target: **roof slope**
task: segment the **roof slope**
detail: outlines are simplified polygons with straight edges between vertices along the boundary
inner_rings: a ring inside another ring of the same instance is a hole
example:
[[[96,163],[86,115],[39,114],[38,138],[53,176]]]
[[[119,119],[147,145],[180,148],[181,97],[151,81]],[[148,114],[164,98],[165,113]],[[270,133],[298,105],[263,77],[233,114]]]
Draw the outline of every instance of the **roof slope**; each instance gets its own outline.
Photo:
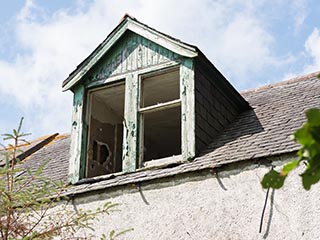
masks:
[[[62,181],[67,181],[68,170],[69,162],[70,143],[71,143],[70,139],[70,135],[59,135],[54,137],[51,142],[49,142],[45,145],[39,150],[26,158],[23,162],[25,168],[27,168],[31,170],[35,170],[39,168],[43,162],[48,161],[43,171],[43,175],[55,181],[64,180]]]
[[[125,174],[117,176],[112,175],[99,177],[90,180],[85,184],[74,186],[69,190],[73,193],[77,193],[130,183],[139,182],[152,179],[171,176],[181,173],[216,167],[229,163],[277,155],[296,151],[299,147],[290,137],[297,128],[301,127],[305,120],[305,110],[314,107],[320,107],[320,80],[315,77],[319,73],[315,73],[310,75],[244,92],[242,94],[252,107],[252,109],[246,111],[239,115],[235,121],[226,128],[208,147],[203,153],[192,162],[182,164],[177,166],[160,169],[154,169]],[[33,167],[40,162],[46,159],[52,159],[43,173],[54,179],[66,179],[68,170],[70,136],[64,136],[60,138],[56,137],[52,142],[33,154],[25,161],[26,167]]]
[[[305,121],[305,111],[310,108],[316,107],[320,108],[320,81],[316,76],[318,73],[313,74],[272,85],[265,86],[255,90],[247,91],[242,93],[243,97],[247,100],[253,109],[244,112],[220,134],[197,161],[211,161],[225,163],[256,158],[263,157],[296,151],[300,147],[290,137],[296,129],[302,126]]]

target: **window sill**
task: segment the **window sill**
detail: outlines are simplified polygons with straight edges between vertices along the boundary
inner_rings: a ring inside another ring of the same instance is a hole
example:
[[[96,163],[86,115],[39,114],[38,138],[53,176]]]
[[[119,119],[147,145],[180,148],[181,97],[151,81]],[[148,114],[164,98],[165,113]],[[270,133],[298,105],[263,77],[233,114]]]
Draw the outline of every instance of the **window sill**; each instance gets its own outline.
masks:
[[[160,168],[167,168],[167,167],[179,165],[186,162],[187,161],[183,160],[182,155],[176,155],[168,157],[159,159],[152,160],[145,162],[143,167],[138,169],[135,170],[137,171],[129,172],[118,172],[94,177],[86,178],[80,180],[72,185],[78,185],[92,183],[100,182],[101,181],[115,178],[119,176],[126,175],[132,173],[146,171],[151,169]]]
[[[172,155],[174,156],[166,157],[164,158],[147,161],[144,163],[144,167],[142,169],[154,168],[163,167],[173,164],[180,164],[184,162],[182,158],[182,155]]]

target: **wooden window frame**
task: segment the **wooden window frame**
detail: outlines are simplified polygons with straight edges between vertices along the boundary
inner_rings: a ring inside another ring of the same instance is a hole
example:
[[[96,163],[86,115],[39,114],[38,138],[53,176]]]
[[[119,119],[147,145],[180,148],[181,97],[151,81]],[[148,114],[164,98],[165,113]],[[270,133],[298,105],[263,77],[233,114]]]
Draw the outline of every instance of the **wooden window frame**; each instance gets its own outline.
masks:
[[[180,86],[180,65],[177,66],[165,68],[154,72],[142,74],[138,75],[139,86],[138,99],[138,119],[139,123],[138,146],[138,168],[143,168],[145,163],[151,160],[144,161],[144,114],[169,109],[177,107],[180,107],[180,111],[182,111],[182,104]],[[179,80],[179,98],[165,102],[158,103],[150,106],[145,107],[141,107],[141,102],[143,98],[142,85],[143,79],[152,77],[168,73],[174,71],[178,71],[179,75],[178,82]],[[170,156],[166,157],[157,159],[153,159],[152,162],[157,162],[156,166],[157,165],[161,165],[162,160],[168,159],[174,156]],[[181,155],[177,155],[172,159],[181,159],[182,153],[182,141],[180,145],[181,151]],[[179,138],[182,138],[181,133]],[[181,121],[181,116],[180,117],[180,123]]]
[[[89,168],[89,151],[88,151],[90,146],[89,145],[91,140],[90,135],[91,120],[92,110],[92,102],[93,94],[98,91],[102,91],[109,88],[116,87],[122,85],[126,86],[126,80],[125,78],[117,79],[117,81],[114,81],[106,84],[102,86],[94,87],[90,89],[87,90],[87,99],[86,108],[85,119],[87,124],[86,139],[85,157],[84,170],[84,174],[83,178],[88,178],[89,172],[88,174]],[[114,155],[112,161],[115,169],[116,161],[116,156]],[[124,100],[126,97],[126,92],[124,92]],[[114,147],[115,149],[116,142],[115,140]],[[107,144],[100,142],[103,144],[107,145]],[[118,172],[113,172],[115,173],[110,173],[113,174]],[[123,146],[123,141],[122,144]]]

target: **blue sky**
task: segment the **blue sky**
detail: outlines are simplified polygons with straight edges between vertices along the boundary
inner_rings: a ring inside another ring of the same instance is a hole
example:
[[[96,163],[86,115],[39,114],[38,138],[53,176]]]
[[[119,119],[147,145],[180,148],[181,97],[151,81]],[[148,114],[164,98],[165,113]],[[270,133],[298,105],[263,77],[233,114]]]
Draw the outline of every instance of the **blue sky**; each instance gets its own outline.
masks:
[[[12,1],[0,0],[0,133],[8,132],[16,126],[21,116],[25,117],[24,131],[33,133],[33,138],[57,132],[66,133],[70,132],[72,96],[69,92],[61,93],[61,83],[68,75],[108,34],[119,22],[125,12],[154,28],[199,47],[202,51],[239,91],[284,80],[293,77],[320,70],[320,3],[316,0],[262,0],[258,1],[252,0],[187,0],[183,1],[173,0],[154,1],[140,0],[73,0],[16,0]]]

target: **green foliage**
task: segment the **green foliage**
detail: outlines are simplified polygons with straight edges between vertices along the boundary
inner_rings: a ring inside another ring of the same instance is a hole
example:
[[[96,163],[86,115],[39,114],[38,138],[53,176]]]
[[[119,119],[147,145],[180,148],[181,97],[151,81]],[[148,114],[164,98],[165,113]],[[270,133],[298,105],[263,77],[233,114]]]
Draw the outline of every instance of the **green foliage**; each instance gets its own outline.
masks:
[[[62,182],[55,182],[50,179],[43,176],[42,172],[46,165],[47,161],[42,164],[35,170],[31,170],[21,167],[19,156],[21,143],[22,145],[28,142],[23,138],[29,134],[21,132],[22,123],[23,119],[21,119],[17,130],[13,130],[12,134],[2,134],[5,140],[10,141],[9,145],[0,151],[3,157],[0,157],[0,240],[19,239],[25,240],[52,239],[55,235],[62,239],[98,239],[94,234],[93,222],[99,214],[109,214],[117,204],[113,204],[109,202],[94,211],[84,211],[80,209],[75,209],[70,203],[69,199],[64,196],[66,189],[66,185]],[[93,233],[83,236],[86,231]]]
[[[273,188],[278,189],[282,187],[284,183],[284,181],[286,177],[281,175],[280,173],[272,169],[266,174],[265,175],[261,183],[264,188],[269,188],[269,187]]]
[[[302,178],[302,184],[305,189],[309,190],[313,184],[317,183],[320,179],[320,109],[314,108],[306,111],[306,116],[307,120],[305,124],[299,129],[294,133],[294,140],[302,146],[298,152],[298,159],[285,164],[282,168],[280,172],[273,170],[273,169],[266,174],[265,175],[261,183],[264,188],[270,188],[278,189],[282,187],[285,180],[289,173],[300,165],[301,162],[305,163],[306,166],[304,172],[300,175]]]
[[[125,234],[127,232],[135,230],[132,228],[129,229],[127,229],[118,233],[117,233],[113,230],[110,232],[109,237],[110,240],[114,240],[119,236]],[[101,239],[101,240],[105,240],[106,238],[105,234]]]

